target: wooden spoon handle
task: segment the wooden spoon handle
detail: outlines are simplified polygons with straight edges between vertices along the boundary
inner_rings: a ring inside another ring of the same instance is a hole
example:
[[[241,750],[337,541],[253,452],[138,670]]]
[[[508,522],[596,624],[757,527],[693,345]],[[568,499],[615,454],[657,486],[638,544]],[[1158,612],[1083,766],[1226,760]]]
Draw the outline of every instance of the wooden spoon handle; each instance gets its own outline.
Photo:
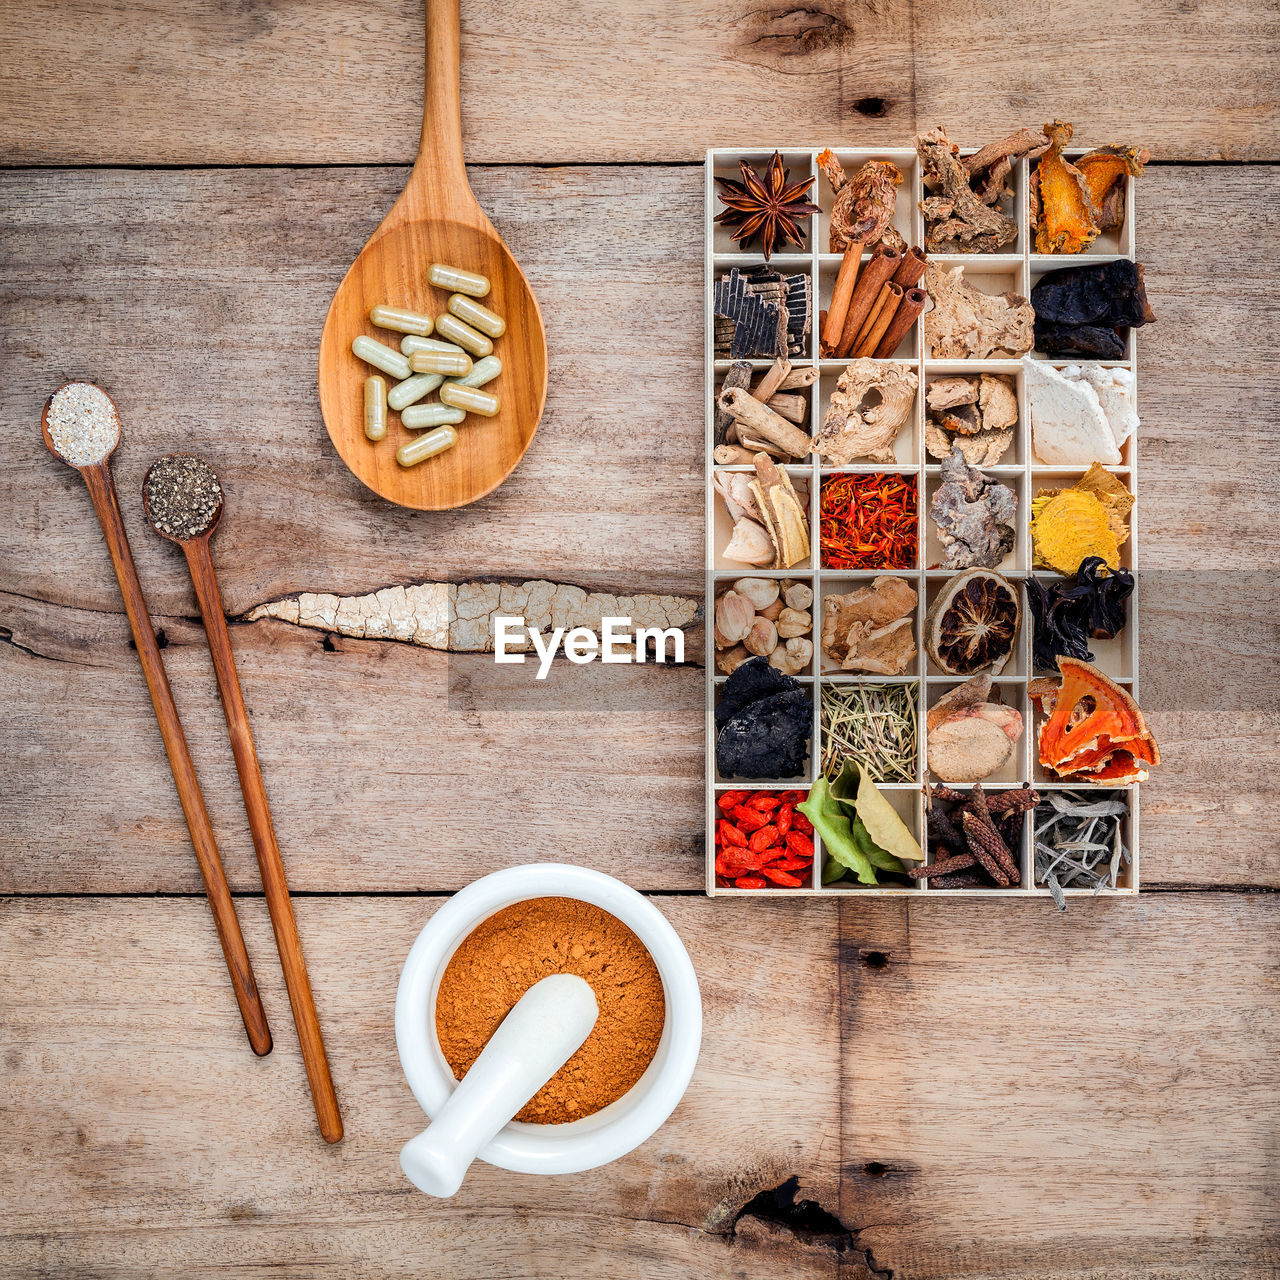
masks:
[[[103,531],[182,806],[240,1012],[254,1053],[262,1056],[271,1052],[272,1040],[203,798],[137,575],[108,464],[103,462],[81,469]]]
[[[418,161],[442,190],[451,191],[458,187],[463,191],[468,191],[463,153],[460,110],[460,0],[426,0],[426,69],[423,118]]]
[[[343,1137],[343,1127],[287,883],[232,650],[207,536],[182,542],[203,619],[268,906],[319,1127],[325,1142],[336,1143]]]

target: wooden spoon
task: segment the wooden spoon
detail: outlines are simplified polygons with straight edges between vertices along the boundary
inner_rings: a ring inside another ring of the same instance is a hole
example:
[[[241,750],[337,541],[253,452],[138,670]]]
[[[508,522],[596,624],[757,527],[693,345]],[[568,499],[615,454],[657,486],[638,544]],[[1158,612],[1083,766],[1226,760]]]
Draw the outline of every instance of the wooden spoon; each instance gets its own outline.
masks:
[[[135,567],[121,515],[109,461],[119,439],[98,459],[87,465],[78,465],[62,456],[50,432],[49,415],[56,391],[46,403],[41,421],[44,444],[55,457],[78,470],[87,485],[106,542],[181,803],[237,1001],[253,1052],[261,1056],[271,1052],[272,1040],[209,819]]]
[[[469,189],[463,159],[459,97],[459,0],[426,0],[426,86],[420,148],[407,186],[344,277],[330,306],[320,344],[319,389],[322,414],[334,446],[352,472],[373,491],[392,502],[422,510],[450,509],[471,503],[499,486],[519,462],[537,429],[546,395],[547,361],[545,334],[538,306],[526,278]],[[493,286],[481,303],[506,318],[506,333],[493,344],[504,371],[484,389],[500,397],[501,411],[491,419],[469,415],[459,427],[456,447],[412,468],[401,468],[395,457],[398,446],[415,437],[393,413],[386,437],[375,445],[363,435],[363,381],[376,371],[351,354],[352,339],[363,333],[397,349],[400,335],[374,328],[368,321],[369,308],[383,303],[437,316],[445,311],[449,294],[426,283],[427,270],[434,261],[486,275]]]
[[[190,536],[178,536],[162,525],[152,505],[150,479],[155,468],[169,459],[161,458],[149,471],[142,490],[147,517],[158,534],[183,548],[203,620],[270,915],[319,1128],[326,1142],[335,1143],[343,1138],[343,1127],[288,887],[233,654],[222,599],[210,551],[210,540],[223,514],[223,494],[213,469],[195,459],[207,474],[210,503],[206,524]],[[191,455],[167,455],[173,459]]]

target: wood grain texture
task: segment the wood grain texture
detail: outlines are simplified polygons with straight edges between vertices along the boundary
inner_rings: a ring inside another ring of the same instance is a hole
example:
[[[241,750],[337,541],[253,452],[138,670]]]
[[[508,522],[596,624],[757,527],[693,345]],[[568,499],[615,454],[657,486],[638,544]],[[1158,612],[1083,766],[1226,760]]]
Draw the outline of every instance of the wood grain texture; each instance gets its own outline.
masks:
[[[1081,1280],[1101,1276],[1214,1280],[1275,1275],[1280,1262],[1280,1115],[1276,1106],[1280,953],[1273,930],[1280,902],[1274,895],[1147,895],[1129,902],[1073,903],[1064,917],[1005,911],[977,915],[964,904],[865,903],[842,916],[845,1099],[841,1217],[895,1276]]]
[[[807,1194],[834,1210],[840,1176],[836,916],[833,903],[799,917],[784,904],[713,904],[703,899],[658,901],[689,947],[701,984],[705,1015],[704,1047],[690,1090],[667,1124],[636,1152],[599,1171],[552,1179],[513,1175],[477,1164],[456,1199],[437,1203],[418,1196],[399,1172],[395,1153],[424,1121],[398,1068],[393,1031],[394,994],[403,956],[437,904],[429,900],[319,899],[297,904],[348,1126],[344,1144],[327,1148],[315,1133],[296,1047],[284,1036],[271,1059],[255,1061],[245,1047],[212,939],[193,901],[0,902],[0,976],[9,992],[0,1015],[5,1051],[0,1068],[5,1123],[0,1145],[0,1276],[294,1277],[630,1275],[824,1279],[852,1276],[831,1248],[808,1248],[785,1234],[734,1223],[735,1213],[758,1193],[800,1173]],[[260,901],[246,904],[244,925],[254,955],[270,952],[270,928]],[[274,968],[262,979],[269,1009],[284,1009],[284,994]],[[784,955],[775,944],[782,928],[789,934]]]
[[[526,459],[499,492],[461,513],[403,512],[365,493],[331,450],[315,409],[312,357],[332,286],[404,179],[402,170],[0,174],[0,201],[11,213],[0,244],[0,412],[16,429],[0,438],[0,621],[14,643],[0,647],[1,727],[14,747],[1,763],[0,822],[11,835],[0,862],[0,889],[21,891],[192,889],[194,873],[108,564],[82,493],[43,452],[35,425],[45,394],[65,376],[96,376],[119,393],[126,434],[114,461],[144,585],[159,626],[233,886],[257,882],[223,731],[188,582],[175,553],[142,530],[139,489],[147,465],[174,446],[197,450],[218,468],[229,497],[216,555],[229,611],[306,589],[351,594],[416,580],[544,576],[607,590],[701,592],[701,170],[471,170],[472,183],[544,301],[554,375],[543,425]],[[235,629],[241,671],[292,884],[301,889],[456,888],[483,870],[536,856],[573,858],[660,889],[701,884],[702,681],[697,671],[633,671],[579,704],[506,683],[487,659],[447,658],[388,642],[335,641],[274,622]],[[1143,176],[1142,252],[1158,322],[1141,334],[1142,696],[1168,761],[1143,794],[1143,883],[1280,885],[1272,818],[1277,802],[1277,585],[1266,565],[1280,559],[1274,352],[1277,170],[1169,168]],[[48,760],[75,759],[111,804],[90,806]],[[1231,289],[1223,290],[1220,261],[1232,261]],[[476,830],[499,834],[477,848]]]
[[[213,940],[194,900],[0,902],[0,976],[8,993],[3,1009],[0,1276],[83,1276],[406,1276],[438,1271],[462,1276],[851,1277],[1158,1280],[1231,1280],[1274,1273],[1277,1217],[1277,910],[1275,895],[1163,894],[1034,918],[1011,903],[952,904],[659,901],[693,954],[707,1014],[702,1056],[686,1099],[650,1143],[603,1171],[542,1181],[478,1167],[455,1201],[427,1204],[408,1190],[394,1162],[399,1144],[422,1119],[396,1066],[391,1013],[400,960],[435,903],[397,899],[307,899],[298,908],[349,1123],[346,1143],[325,1148],[311,1125],[301,1064],[291,1042],[259,1062],[244,1048]],[[738,1211],[792,1175],[841,1230],[807,1237]],[[254,955],[271,949],[263,904],[247,902],[244,929]],[[268,1009],[284,1008],[275,971],[263,974]]]
[[[481,162],[666,161],[696,159],[708,145],[754,145],[764,140],[842,145],[892,144],[943,121],[974,145],[1056,115],[1073,120],[1093,139],[1124,138],[1143,119],[1142,142],[1161,158],[1275,159],[1278,151],[1276,60],[1280,26],[1275,4],[1123,0],[1099,24],[1097,7],[1071,0],[1048,12],[1040,7],[838,0],[798,7],[717,0],[576,5],[471,0],[464,5],[462,102],[467,155]],[[417,144],[423,86],[416,76],[423,31],[422,0],[400,0],[373,8],[342,0],[296,5],[191,0],[185,4],[39,0],[14,10],[0,35],[0,154],[8,164],[409,162]]]

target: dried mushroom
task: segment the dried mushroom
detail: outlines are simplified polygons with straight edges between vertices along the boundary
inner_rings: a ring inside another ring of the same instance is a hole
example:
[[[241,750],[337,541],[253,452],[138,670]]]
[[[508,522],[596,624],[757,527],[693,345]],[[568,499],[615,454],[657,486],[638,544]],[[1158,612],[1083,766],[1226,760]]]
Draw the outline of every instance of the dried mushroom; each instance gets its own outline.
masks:
[[[1091,639],[1114,639],[1124,627],[1126,618],[1125,603],[1134,589],[1134,574],[1124,569],[1109,570],[1103,558],[1094,556],[1082,560],[1074,581],[1053,581],[1046,583],[1034,577],[1027,578],[1024,584],[1033,625],[1032,661],[1035,671],[1056,671],[1058,656],[1068,656],[1091,662],[1094,656],[1087,643]]]
[[[844,466],[857,459],[885,462],[894,461],[893,444],[899,432],[909,419],[918,384],[918,376],[909,366],[865,358],[852,361],[840,375],[822,424],[812,443],[823,464],[829,466]]]
[[[946,675],[970,675],[982,671],[998,673],[1004,669],[1013,653],[1021,616],[1019,592],[1005,576],[989,569],[974,569],[956,576],[943,585],[928,613],[925,625],[925,648],[935,665]]]
[[[936,359],[990,358],[1019,357],[1027,353],[1033,345],[1035,313],[1028,299],[1011,291],[997,295],[984,293],[964,279],[964,266],[945,267],[931,261],[926,268],[922,285],[934,304],[923,316],[925,342],[931,356]]]

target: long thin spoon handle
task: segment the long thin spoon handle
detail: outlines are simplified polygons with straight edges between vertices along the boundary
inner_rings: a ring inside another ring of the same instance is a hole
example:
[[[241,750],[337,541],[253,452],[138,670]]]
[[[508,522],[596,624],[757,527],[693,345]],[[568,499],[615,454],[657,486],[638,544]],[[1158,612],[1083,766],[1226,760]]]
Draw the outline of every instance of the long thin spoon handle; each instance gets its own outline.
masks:
[[[81,468],[103,531],[182,806],[235,994],[253,1052],[261,1056],[271,1052],[272,1040],[204,801],[167,677],[128,542],[109,465],[105,462]]]
[[[207,535],[182,542],[206,631],[263,884],[319,1128],[325,1141],[336,1144],[343,1136],[343,1125],[331,1076],[285,874],[233,654]]]
[[[452,190],[456,180],[467,190],[462,141],[460,107],[460,0],[426,0],[426,70],[423,121],[418,160],[430,167],[433,179],[443,188]]]

